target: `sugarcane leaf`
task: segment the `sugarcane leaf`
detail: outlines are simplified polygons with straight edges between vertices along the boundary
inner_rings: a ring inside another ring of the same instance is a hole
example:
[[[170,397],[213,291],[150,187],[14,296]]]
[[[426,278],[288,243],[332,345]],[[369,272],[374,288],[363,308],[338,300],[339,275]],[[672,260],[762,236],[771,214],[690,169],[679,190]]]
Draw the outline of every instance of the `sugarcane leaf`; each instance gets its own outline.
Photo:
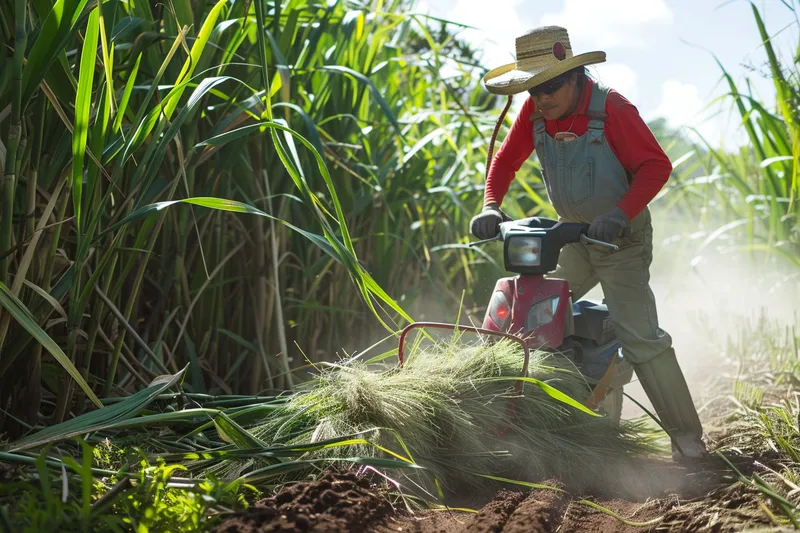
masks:
[[[96,406],[103,407],[103,405],[70,359],[53,339],[41,328],[25,305],[16,297],[6,285],[0,282],[0,305],[7,310],[12,317],[45,348],[68,373]]]
[[[324,237],[301,229],[286,221],[272,216],[252,206],[237,201],[212,197],[195,197],[178,200],[159,202],[141,207],[117,223],[105,230],[101,236],[106,233],[115,230],[124,225],[145,217],[153,215],[166,208],[176,204],[185,203],[223,211],[252,214],[265,217],[283,224],[307,238],[336,260],[341,263],[342,259]]]
[[[191,386],[192,392],[199,393],[206,393],[207,391],[203,371],[198,359],[194,343],[188,334],[184,332],[183,339],[185,342],[187,354],[191,369]]]
[[[130,99],[137,77],[142,57],[141,52],[136,60],[127,80],[114,123],[113,128],[113,132],[116,133],[120,130],[123,118],[128,106]]]
[[[792,156],[776,156],[765,159],[761,162],[759,166],[763,168],[777,162],[790,161],[794,159]]]
[[[425,470],[424,466],[400,460],[382,458],[372,457],[350,457],[341,459],[342,462],[357,464],[379,468],[412,469],[418,469]]]
[[[39,16],[45,19],[27,57],[22,77],[22,103],[27,102],[50,70],[51,64],[62,56],[65,40],[69,35],[88,0],[56,0],[52,8],[46,16],[40,12]]]
[[[394,127],[398,136],[404,138],[402,130],[394,114],[385,99],[372,81],[366,76],[348,67],[340,65],[329,65],[318,67],[319,70],[337,73],[354,78],[363,84],[367,86],[370,93],[374,99],[378,104],[386,117]]]
[[[218,328],[219,333],[221,333],[230,338],[243,347],[252,352],[257,354],[259,352],[258,348],[250,342],[246,340],[239,335],[229,330],[222,328]]]
[[[115,51],[113,47],[109,48],[108,39],[106,32],[106,25],[104,15],[102,9],[103,3],[101,0],[97,5],[97,10],[99,14],[99,28],[100,46],[102,55],[106,86],[106,98],[109,108],[108,113],[111,113],[115,107],[114,80],[113,76],[114,56]],[[103,129],[107,127],[104,124]]]
[[[58,301],[40,287],[27,280],[24,280],[24,284],[30,288],[35,292],[53,308],[62,318],[66,318],[67,316],[65,311]]]
[[[145,428],[160,424],[175,426],[181,424],[194,424],[205,421],[219,413],[219,410],[207,408],[197,408],[193,409],[186,409],[178,411],[139,416],[112,422],[106,425],[102,430],[115,430],[135,428]]]
[[[82,186],[83,182],[84,158],[86,152],[89,123],[89,119],[91,112],[91,101],[95,64],[99,33],[100,9],[94,9],[90,15],[87,24],[86,33],[81,55],[80,66],[80,72],[84,74],[79,77],[75,105],[75,117],[72,147],[72,188],[74,212],[77,227],[80,232],[81,220]]]
[[[219,0],[206,16],[198,35],[192,46],[190,56],[186,60],[176,82],[176,86],[191,78],[193,72],[207,44],[222,9],[227,4],[227,0]],[[164,109],[164,113],[169,120],[178,104],[184,88],[179,87],[174,97],[171,98]]]
[[[308,131],[309,140],[316,150],[320,153],[324,153],[324,150],[318,128],[316,124],[309,114],[302,108],[296,104],[284,102],[280,102],[273,105],[274,108],[285,107],[291,109],[298,113],[300,115],[304,122]]]
[[[122,401],[84,414],[56,425],[50,426],[15,442],[9,446],[9,451],[14,452],[32,448],[45,444],[109,428],[115,424],[133,418],[157,398],[164,391],[175,385],[183,376],[189,365],[174,375],[164,375],[156,377],[147,388],[141,390]]]
[[[267,448],[267,444],[254,436],[238,424],[224,413],[220,412],[214,419],[215,426],[220,436],[227,442],[234,444],[240,449]]]
[[[249,406],[235,412],[231,412],[228,416],[232,419],[254,417],[258,422],[282,406],[276,405],[265,405],[261,405]],[[200,433],[210,428],[215,426],[214,421],[212,420],[197,427],[182,437],[184,439]]]
[[[249,472],[239,479],[255,484],[293,471],[302,470],[319,463],[331,463],[336,462],[358,464],[383,468],[414,469],[423,469],[424,467],[418,465],[396,460],[368,457],[349,457],[345,458],[330,458],[310,460],[300,460],[276,464],[265,467]]]
[[[249,483],[254,484],[280,476],[294,471],[303,470],[319,462],[314,460],[296,460],[267,466],[247,473],[242,476],[238,479]]]

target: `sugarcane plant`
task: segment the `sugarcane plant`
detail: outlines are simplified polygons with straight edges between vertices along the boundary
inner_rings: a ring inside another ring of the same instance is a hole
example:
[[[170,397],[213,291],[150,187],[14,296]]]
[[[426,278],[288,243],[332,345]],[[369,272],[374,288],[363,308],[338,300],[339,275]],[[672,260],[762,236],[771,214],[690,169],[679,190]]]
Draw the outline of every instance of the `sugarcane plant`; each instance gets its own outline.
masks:
[[[409,321],[422,285],[444,277],[455,289],[420,303],[422,309],[458,301],[458,286],[469,282],[476,269],[495,269],[464,246],[468,219],[481,200],[475,190],[495,114],[493,101],[475,82],[471,55],[440,22],[407,11],[405,2],[338,2],[323,6],[302,0],[281,3],[221,0],[205,6],[76,0],[16,0],[12,6],[4,2],[2,30],[15,47],[3,49],[0,79],[0,135],[4,167],[0,229],[0,416],[15,436],[42,422],[58,422],[103,403],[99,398],[126,394],[191,362],[187,386],[194,393],[274,392],[293,387],[304,364],[329,358],[328,347],[360,341],[345,332],[382,325],[387,336]],[[458,74],[443,79],[445,64]],[[535,174],[525,186],[539,186]]]

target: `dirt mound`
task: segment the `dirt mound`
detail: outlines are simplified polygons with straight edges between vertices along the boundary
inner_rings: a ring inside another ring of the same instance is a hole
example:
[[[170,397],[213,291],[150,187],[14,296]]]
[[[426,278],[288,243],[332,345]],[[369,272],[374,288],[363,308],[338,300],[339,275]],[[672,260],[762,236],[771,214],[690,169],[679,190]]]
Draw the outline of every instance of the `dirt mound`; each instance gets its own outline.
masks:
[[[486,533],[502,531],[505,524],[513,512],[524,498],[524,494],[520,492],[516,492],[501,490],[478,514],[474,516],[465,530],[471,533]]]
[[[396,531],[418,533],[547,533],[555,531],[561,522],[569,500],[566,494],[550,490],[533,490],[527,494],[514,491],[500,490],[494,498],[477,513],[472,513],[449,511],[432,511],[420,513],[414,516],[396,516],[386,519],[374,529],[374,533],[387,533]],[[558,487],[558,483],[549,480],[548,485]]]
[[[551,532],[568,533],[712,532],[725,533],[771,525],[770,518],[763,510],[766,503],[755,490],[740,483],[732,483],[714,470],[693,472],[676,467],[658,473],[667,473],[677,479],[677,473],[682,472],[686,480],[678,484],[682,490],[663,495],[665,487],[677,488],[672,479],[653,493],[642,492],[638,498],[629,499],[609,495],[616,491],[608,489],[604,496],[596,495],[585,500],[575,495],[569,495],[551,490],[533,490],[527,496],[520,492],[501,491],[477,513],[460,512],[454,510],[421,512],[414,515],[394,514],[381,521],[372,531],[379,533],[399,532],[426,533],[518,533],[522,532],[541,533]],[[548,486],[561,487],[559,483],[552,481],[542,482]]]
[[[475,498],[477,512],[446,510],[427,510],[411,514],[394,507],[368,479],[349,473],[329,473],[319,480],[285,487],[273,497],[261,500],[249,510],[232,515],[219,526],[215,533],[281,532],[356,533],[545,533],[666,532],[726,532],[741,531],[743,527],[762,527],[770,525],[770,515],[763,511],[766,503],[754,488],[732,482],[714,468],[694,470],[675,467],[663,470],[654,469],[652,475],[679,478],[679,472],[685,479],[679,485],[682,490],[663,495],[665,488],[677,488],[669,478],[667,485],[653,492],[643,492],[633,499],[616,495],[610,489],[587,500],[557,490],[539,489],[529,491],[501,489],[490,499]],[[550,480],[542,483],[560,489],[564,488],[558,481]]]
[[[351,473],[328,473],[317,481],[297,484],[282,488],[275,496],[259,501],[249,510],[237,513],[226,519],[218,527],[215,533],[287,533],[304,532],[327,533],[355,533],[372,531],[369,526],[392,511],[390,503],[370,489],[370,481],[363,477],[358,477]]]

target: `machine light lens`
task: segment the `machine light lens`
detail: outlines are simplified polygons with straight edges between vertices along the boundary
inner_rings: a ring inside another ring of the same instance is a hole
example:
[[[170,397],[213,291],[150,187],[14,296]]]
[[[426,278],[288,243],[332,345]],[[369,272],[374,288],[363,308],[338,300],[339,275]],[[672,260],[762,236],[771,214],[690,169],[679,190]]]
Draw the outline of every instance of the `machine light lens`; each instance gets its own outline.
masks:
[[[541,259],[541,237],[520,236],[510,237],[508,244],[508,261],[510,266],[536,266],[540,265]]]
[[[504,321],[507,317],[509,313],[509,309],[507,305],[504,303],[500,303],[497,307],[495,311],[499,319],[503,320]]]
[[[539,327],[549,324],[553,319],[557,310],[560,299],[559,296],[555,296],[536,303],[529,309],[526,321],[526,327],[527,331],[531,331]]]
[[[510,306],[505,294],[501,291],[495,291],[490,301],[488,312],[491,319],[498,327],[501,331],[505,330],[508,324],[510,316]]]

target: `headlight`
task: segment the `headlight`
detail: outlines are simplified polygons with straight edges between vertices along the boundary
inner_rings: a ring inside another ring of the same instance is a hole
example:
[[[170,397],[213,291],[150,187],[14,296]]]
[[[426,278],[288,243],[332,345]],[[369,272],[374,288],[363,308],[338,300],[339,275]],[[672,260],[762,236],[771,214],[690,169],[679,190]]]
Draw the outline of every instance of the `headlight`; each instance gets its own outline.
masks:
[[[509,265],[516,266],[539,266],[541,259],[541,237],[515,236],[508,239],[508,259]]]
[[[536,303],[529,309],[526,321],[526,327],[529,332],[541,326],[548,324],[552,321],[558,307],[558,305],[561,297],[555,296]]]

